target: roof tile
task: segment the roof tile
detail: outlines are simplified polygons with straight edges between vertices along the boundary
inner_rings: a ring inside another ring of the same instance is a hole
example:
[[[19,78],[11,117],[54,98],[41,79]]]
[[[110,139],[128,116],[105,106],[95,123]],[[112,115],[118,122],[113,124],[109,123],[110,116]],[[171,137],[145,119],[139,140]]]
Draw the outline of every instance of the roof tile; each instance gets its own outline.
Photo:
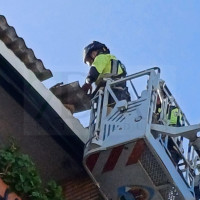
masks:
[[[2,15],[0,15],[0,40],[2,40],[8,48],[12,50],[17,57],[25,64],[28,69],[32,70],[39,80],[42,81],[47,79],[53,76],[51,71],[50,70],[45,68],[42,61],[41,60],[36,58],[34,54],[33,50],[27,47],[23,38],[18,37],[18,36],[15,30],[12,26],[9,26],[7,22],[5,17]]]

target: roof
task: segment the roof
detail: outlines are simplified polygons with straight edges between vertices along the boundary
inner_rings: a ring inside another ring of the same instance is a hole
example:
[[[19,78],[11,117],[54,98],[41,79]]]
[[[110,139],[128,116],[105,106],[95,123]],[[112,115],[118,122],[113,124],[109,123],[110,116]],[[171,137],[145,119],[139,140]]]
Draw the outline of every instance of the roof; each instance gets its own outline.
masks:
[[[19,37],[18,36],[14,28],[13,27],[8,25],[6,18],[2,15],[0,15],[0,38],[5,44],[8,48],[12,50],[17,57],[24,63],[26,67],[32,71],[40,81],[46,80],[47,79],[53,76],[51,71],[50,70],[45,68],[42,61],[41,60],[36,58],[34,53],[33,50],[27,47],[23,38]]]
[[[80,121],[73,117],[73,116],[69,110],[65,108],[61,101],[48,89],[39,81],[32,71],[27,69],[24,64],[13,52],[8,49],[4,43],[0,39],[0,86],[3,82],[4,78],[7,81],[4,85],[5,89],[25,110],[28,109],[27,111],[30,115],[34,115],[33,118],[37,119],[42,119],[44,120],[39,122],[48,133],[53,136],[58,136],[62,142],[60,144],[64,142],[61,146],[67,150],[65,151],[72,152],[78,155],[79,162],[82,158],[83,148],[88,139],[88,130],[81,125]],[[11,87],[8,87],[10,83]],[[71,150],[66,149],[67,148]]]
[[[48,132],[63,149],[81,164],[84,146],[88,139],[88,130],[83,127],[78,119],[74,118],[72,114],[54,94],[40,82],[52,76],[51,71],[46,69],[41,61],[35,57],[33,50],[27,47],[23,39],[18,37],[14,28],[8,25],[4,16],[0,15],[0,84],[11,97],[28,113],[32,116],[34,120],[38,122],[42,128]]]

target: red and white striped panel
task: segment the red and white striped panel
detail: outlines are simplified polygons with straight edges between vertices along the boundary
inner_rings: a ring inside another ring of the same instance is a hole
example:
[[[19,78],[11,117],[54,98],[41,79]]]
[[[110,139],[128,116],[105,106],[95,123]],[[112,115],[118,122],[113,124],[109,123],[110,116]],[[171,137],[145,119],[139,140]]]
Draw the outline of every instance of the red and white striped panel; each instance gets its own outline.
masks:
[[[108,172],[114,170],[115,166],[117,165],[121,165],[121,167],[125,167],[129,165],[136,164],[144,151],[146,145],[143,139],[141,139],[136,142],[134,142],[117,146],[107,150],[95,153],[86,158],[86,165],[90,171],[94,174],[98,173],[103,173]]]

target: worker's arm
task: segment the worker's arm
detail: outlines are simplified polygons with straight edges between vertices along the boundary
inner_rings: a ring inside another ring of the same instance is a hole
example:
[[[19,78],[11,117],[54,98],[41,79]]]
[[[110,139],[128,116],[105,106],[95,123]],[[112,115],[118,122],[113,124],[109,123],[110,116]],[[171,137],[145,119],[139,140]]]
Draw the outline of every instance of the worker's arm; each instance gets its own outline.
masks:
[[[90,69],[90,70],[87,77],[86,78],[85,83],[82,87],[83,91],[84,90],[87,94],[89,90],[91,94],[92,91],[92,87],[91,84],[96,81],[99,75],[99,73],[95,67],[93,65]]]
[[[96,68],[96,67],[93,66],[91,67],[85,82],[89,84],[91,84],[96,81],[99,75],[99,73]]]

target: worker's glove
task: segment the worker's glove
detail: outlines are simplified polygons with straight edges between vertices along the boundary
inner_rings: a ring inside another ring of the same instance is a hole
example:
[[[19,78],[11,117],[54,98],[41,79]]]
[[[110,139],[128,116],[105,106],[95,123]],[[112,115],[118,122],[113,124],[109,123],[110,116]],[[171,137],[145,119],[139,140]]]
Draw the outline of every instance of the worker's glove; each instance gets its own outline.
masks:
[[[87,83],[86,83],[82,86],[82,90],[87,94],[91,94],[92,92],[92,85]]]

